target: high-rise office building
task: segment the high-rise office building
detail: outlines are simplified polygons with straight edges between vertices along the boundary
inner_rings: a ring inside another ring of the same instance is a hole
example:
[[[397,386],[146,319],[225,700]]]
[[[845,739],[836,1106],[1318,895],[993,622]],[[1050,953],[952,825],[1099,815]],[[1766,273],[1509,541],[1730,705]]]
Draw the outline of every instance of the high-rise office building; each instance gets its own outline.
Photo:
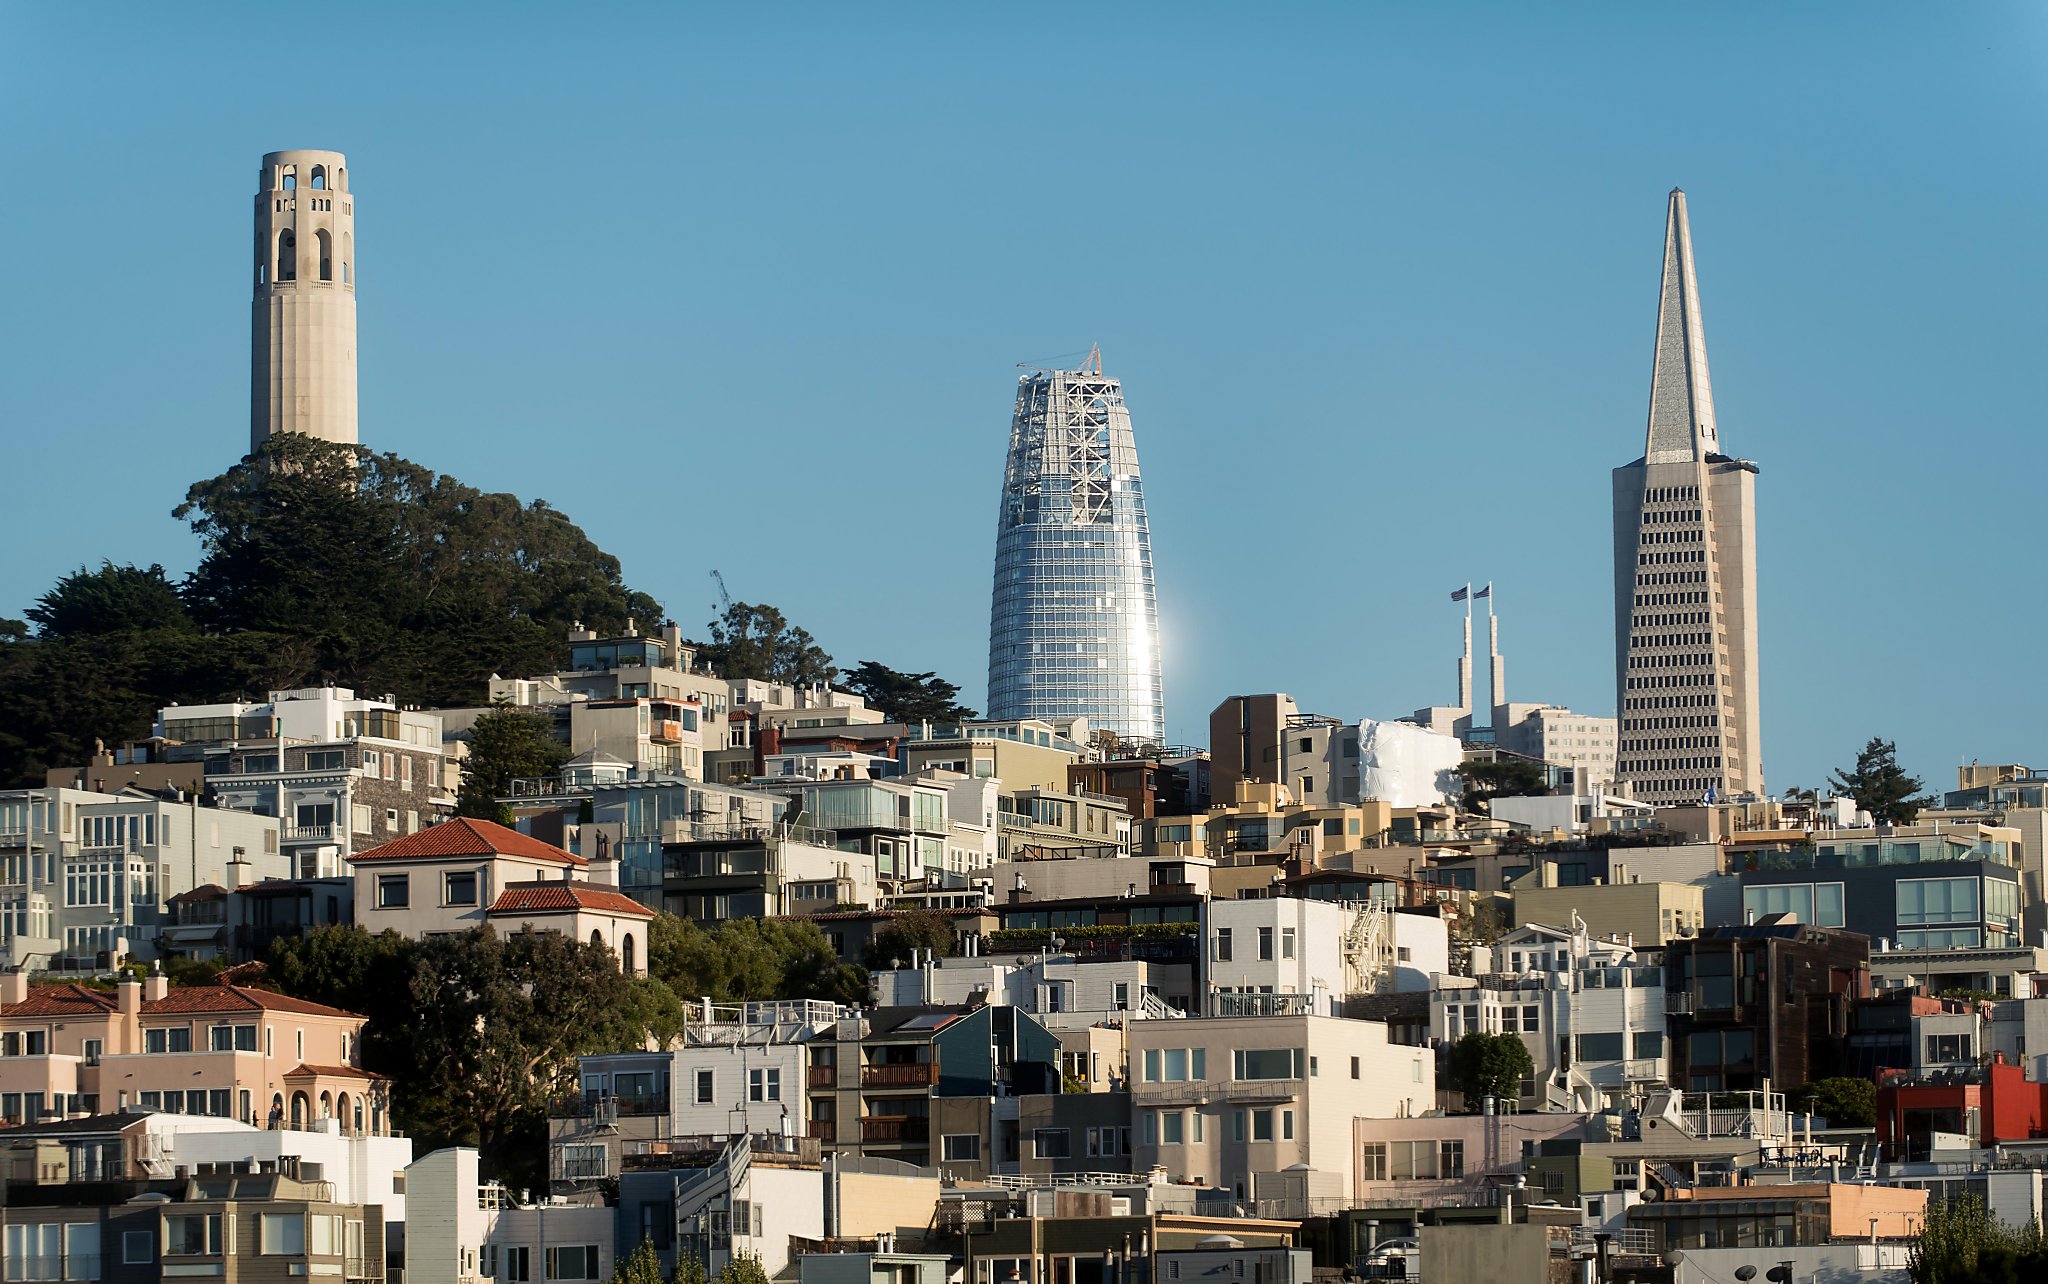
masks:
[[[357,442],[356,277],[352,195],[344,156],[337,152],[293,149],[264,155],[255,202],[251,393],[251,450],[275,433],[295,432],[342,444]]]
[[[1670,193],[1645,456],[1613,471],[1616,656],[1620,726],[1617,774],[1642,801],[1668,804],[1761,791],[1754,501],[1755,463],[1721,453],[1712,398],[1685,197],[1678,189]]]
[[[1137,451],[1119,381],[1102,375],[1099,353],[1077,371],[1035,371],[1019,381],[1001,500],[992,598],[988,717],[997,720],[1086,716],[1094,729],[1111,731],[1124,740],[1159,743],[1165,736],[1155,585]]]

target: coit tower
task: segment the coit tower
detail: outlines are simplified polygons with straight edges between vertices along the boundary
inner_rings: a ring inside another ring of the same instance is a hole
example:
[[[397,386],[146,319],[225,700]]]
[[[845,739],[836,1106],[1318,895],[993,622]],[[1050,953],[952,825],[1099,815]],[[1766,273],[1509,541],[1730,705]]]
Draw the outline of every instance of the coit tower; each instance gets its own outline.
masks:
[[[251,451],[273,434],[292,431],[333,442],[354,444],[358,439],[353,201],[344,155],[332,151],[296,150],[269,153],[263,157],[255,206],[251,394]]]

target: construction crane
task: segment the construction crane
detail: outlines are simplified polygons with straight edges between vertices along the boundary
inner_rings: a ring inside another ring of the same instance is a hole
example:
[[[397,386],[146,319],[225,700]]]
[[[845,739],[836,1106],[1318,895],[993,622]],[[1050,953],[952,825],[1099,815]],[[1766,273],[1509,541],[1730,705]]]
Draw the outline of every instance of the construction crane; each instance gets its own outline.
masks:
[[[1083,359],[1076,373],[1102,374],[1102,361],[1099,344],[1092,344],[1091,348]],[[1041,373],[1058,373],[1063,368],[1045,366],[1029,362],[1018,362],[1014,367]],[[1050,359],[1058,360],[1062,357],[1075,354],[1062,354]]]
[[[710,576],[714,581],[718,589],[719,599],[718,608],[721,614],[731,609],[733,603],[721,573],[718,569],[714,568],[710,570]]]

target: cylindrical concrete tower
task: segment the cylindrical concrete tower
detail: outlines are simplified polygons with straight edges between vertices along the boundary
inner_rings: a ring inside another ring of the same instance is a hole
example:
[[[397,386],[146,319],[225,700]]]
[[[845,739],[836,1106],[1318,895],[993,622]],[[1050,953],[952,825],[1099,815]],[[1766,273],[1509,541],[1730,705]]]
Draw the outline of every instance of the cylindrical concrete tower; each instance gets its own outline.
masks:
[[[344,155],[332,151],[292,150],[264,155],[255,203],[251,450],[277,432],[296,432],[343,444],[357,442],[356,273],[352,199]]]

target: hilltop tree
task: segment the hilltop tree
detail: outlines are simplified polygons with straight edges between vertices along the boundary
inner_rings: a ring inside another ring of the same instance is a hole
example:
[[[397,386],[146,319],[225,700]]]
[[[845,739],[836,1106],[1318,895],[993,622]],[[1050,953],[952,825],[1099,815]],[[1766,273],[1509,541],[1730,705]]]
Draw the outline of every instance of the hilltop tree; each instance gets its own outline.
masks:
[[[598,549],[566,516],[539,500],[525,505],[514,495],[486,493],[401,458],[296,434],[280,434],[225,474],[194,485],[174,515],[189,522],[205,553],[182,596],[199,622],[218,632],[254,630],[305,637],[313,646],[317,674],[426,705],[477,704],[483,674],[543,672],[557,660],[572,622],[620,632],[630,620],[663,618],[658,602],[623,585],[618,560]]]
[[[1994,1215],[1979,1197],[1967,1195],[1948,1200],[1931,1199],[1920,1232],[1908,1252],[1907,1272],[1913,1284],[2023,1284],[2048,1276],[2048,1245],[2038,1224],[2031,1222],[2016,1229]]]
[[[553,776],[570,757],[568,747],[555,737],[551,715],[541,711],[521,709],[502,702],[477,718],[469,738],[469,758],[466,764],[457,809],[459,815],[489,819],[509,826],[514,822],[509,807],[499,801],[509,793],[513,779]]]
[[[149,567],[117,566],[108,560],[96,571],[84,569],[63,577],[24,614],[36,625],[39,638],[53,639],[166,629],[189,631],[193,623],[177,589],[159,563]]]
[[[776,607],[734,601],[709,626],[712,642],[699,646],[699,655],[719,676],[730,679],[752,679],[799,685],[833,682],[838,673],[831,658],[807,631],[790,623]]]
[[[844,675],[841,685],[847,690],[861,696],[869,706],[880,711],[891,720],[905,723],[930,722],[949,722],[975,718],[977,712],[958,703],[959,686],[938,678],[934,672],[906,673],[894,670],[873,660],[867,660]]]
[[[839,1002],[857,1002],[865,995],[866,979],[862,970],[841,962],[815,923],[788,919],[732,919],[707,929],[673,915],[661,914],[649,925],[648,970],[685,1001],[707,996],[718,1004],[763,1000],[826,999]]]
[[[1911,825],[1922,808],[1931,805],[1932,799],[1919,795],[1924,783],[1920,778],[1909,775],[1898,766],[1895,743],[1873,737],[1859,754],[1854,769],[1834,772],[1831,783],[1838,791],[1851,798],[1879,824]]]

